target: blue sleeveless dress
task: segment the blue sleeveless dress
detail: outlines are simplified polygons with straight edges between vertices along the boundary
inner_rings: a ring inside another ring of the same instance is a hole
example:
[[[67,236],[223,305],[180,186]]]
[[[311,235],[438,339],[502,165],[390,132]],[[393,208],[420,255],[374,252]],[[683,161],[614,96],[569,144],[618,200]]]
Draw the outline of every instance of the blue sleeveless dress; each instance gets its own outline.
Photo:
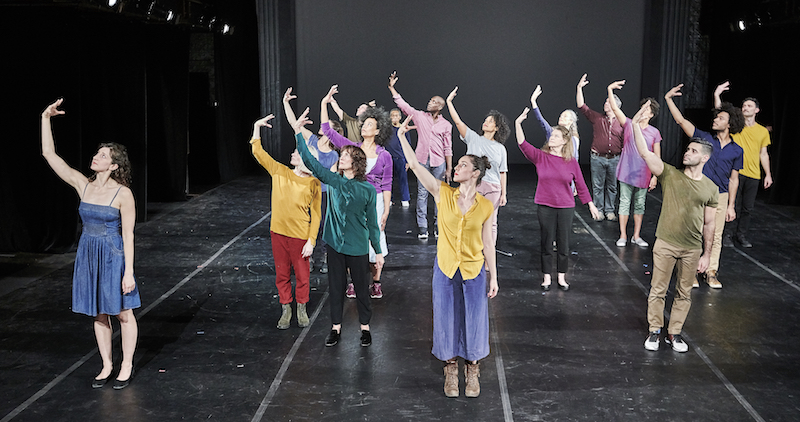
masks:
[[[79,214],[83,223],[83,230],[80,238],[74,267],[72,305],[73,312],[94,316],[99,314],[118,315],[122,310],[138,308],[141,303],[137,284],[132,292],[123,295],[121,283],[125,268],[120,211],[114,207],[80,202]]]

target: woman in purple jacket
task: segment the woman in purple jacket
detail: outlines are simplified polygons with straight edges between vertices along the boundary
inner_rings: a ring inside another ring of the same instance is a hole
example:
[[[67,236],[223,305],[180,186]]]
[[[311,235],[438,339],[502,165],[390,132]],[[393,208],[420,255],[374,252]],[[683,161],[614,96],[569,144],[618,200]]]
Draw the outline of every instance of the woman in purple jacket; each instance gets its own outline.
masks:
[[[534,201],[538,206],[538,216],[541,233],[541,268],[544,275],[541,286],[544,291],[550,290],[553,254],[553,241],[557,246],[557,267],[559,288],[565,291],[569,289],[569,284],[564,280],[568,266],[569,242],[575,203],[571,183],[575,184],[578,196],[583,204],[588,204],[592,217],[596,219],[600,215],[591,198],[578,163],[574,158],[568,129],[561,126],[554,126],[549,138],[540,150],[525,141],[522,125],[530,110],[527,106],[515,122],[517,141],[524,156],[536,166],[538,181]],[[532,104],[535,104],[535,97],[531,97]]]
[[[376,210],[380,224],[380,240],[381,248],[384,258],[388,253],[385,232],[385,226],[389,214],[391,199],[393,164],[391,155],[385,148],[392,134],[392,127],[388,114],[380,107],[369,107],[366,111],[359,115],[359,121],[361,125],[361,136],[363,140],[361,143],[354,143],[332,129],[329,124],[328,105],[334,100],[332,96],[338,92],[338,85],[333,85],[321,102],[320,126],[323,132],[336,147],[341,148],[346,145],[354,145],[360,147],[367,156],[367,180],[376,190]],[[380,279],[381,275],[381,268],[375,265],[376,257],[374,250],[370,247],[370,261],[373,283],[370,287],[370,298],[379,298],[383,297]],[[356,297],[352,283],[347,286],[347,297]]]

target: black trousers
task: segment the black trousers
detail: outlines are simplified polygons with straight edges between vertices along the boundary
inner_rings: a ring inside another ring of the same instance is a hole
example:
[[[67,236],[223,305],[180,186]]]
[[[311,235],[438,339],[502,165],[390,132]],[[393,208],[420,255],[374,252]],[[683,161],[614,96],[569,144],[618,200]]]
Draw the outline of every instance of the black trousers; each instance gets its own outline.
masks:
[[[748,177],[739,174],[739,183],[737,192],[736,205],[737,218],[733,221],[726,224],[726,229],[728,230],[728,234],[737,236],[746,234],[750,226],[751,214],[754,207],[756,198],[761,180]]]
[[[538,218],[540,226],[541,236],[541,269],[544,274],[552,274],[553,266],[553,243],[555,240],[557,247],[557,273],[566,273],[568,268],[569,246],[569,240],[574,212],[574,207],[568,208],[554,208],[543,205],[538,205]]]
[[[371,281],[371,275],[369,271],[369,258],[368,254],[356,256],[342,254],[333,249],[330,245],[326,245],[328,256],[328,268],[330,314],[332,324],[341,324],[347,283],[347,272],[349,268],[351,278],[355,288],[357,307],[360,325],[368,325],[372,315],[369,291],[369,285]]]

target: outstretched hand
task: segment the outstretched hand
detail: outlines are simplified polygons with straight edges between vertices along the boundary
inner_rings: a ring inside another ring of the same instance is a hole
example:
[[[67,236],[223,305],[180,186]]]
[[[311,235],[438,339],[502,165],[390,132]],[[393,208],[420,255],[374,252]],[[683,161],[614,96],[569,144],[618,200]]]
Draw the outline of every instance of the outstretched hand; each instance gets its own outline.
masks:
[[[409,124],[412,118],[412,116],[407,116],[406,118],[398,129],[398,133],[397,134],[399,138],[401,136],[408,132],[411,128]]]
[[[451,92],[446,99],[447,103],[452,102],[453,99],[457,96],[458,86],[456,86]]]
[[[338,85],[336,84],[332,85],[325,97],[322,99],[322,103],[325,104],[331,103],[335,101],[333,97],[334,94],[338,93]]]
[[[62,115],[66,112],[62,110],[58,110],[58,107],[63,103],[63,98],[60,98],[53,103],[48,106],[42,113],[42,118],[49,118],[55,115]]]
[[[714,97],[718,97],[724,92],[729,90],[730,88],[730,83],[731,82],[727,81],[717,86],[714,92]]]
[[[578,83],[577,87],[580,89],[581,89],[590,83],[589,82],[587,79],[587,74],[583,74],[581,78]]]
[[[523,111],[518,117],[515,121],[516,124],[520,124],[525,120],[527,119],[530,108],[526,107]]]
[[[685,84],[679,84],[668,91],[665,95],[665,99],[670,99],[673,97],[678,96],[682,96],[682,94],[680,91],[684,85]]]
[[[391,75],[389,77],[389,81],[388,85],[390,88],[394,86],[398,80],[399,79],[396,74],[396,71],[393,71]]]
[[[255,127],[265,127],[272,128],[272,126],[269,122],[269,120],[273,119],[275,115],[271,114],[270,114],[261,119],[257,120],[254,124]]]
[[[650,100],[649,100],[644,103],[633,117],[632,119],[634,123],[638,124],[642,121],[644,120],[644,116],[646,112],[650,107]]]
[[[619,80],[621,81],[616,81],[612,83],[608,86],[608,90],[610,91],[622,89],[622,88],[626,82],[625,80]]]
[[[301,115],[297,119],[293,125],[292,124],[295,134],[301,133],[301,129],[305,126],[309,124],[314,123],[308,118],[309,108],[307,107]]]
[[[292,87],[289,87],[285,93],[283,97],[283,102],[288,102],[292,100],[297,98],[297,96],[296,95],[292,95]]]
[[[536,108],[536,101],[541,94],[542,93],[542,89],[540,85],[537,85],[534,91],[531,96],[530,100],[532,105]]]

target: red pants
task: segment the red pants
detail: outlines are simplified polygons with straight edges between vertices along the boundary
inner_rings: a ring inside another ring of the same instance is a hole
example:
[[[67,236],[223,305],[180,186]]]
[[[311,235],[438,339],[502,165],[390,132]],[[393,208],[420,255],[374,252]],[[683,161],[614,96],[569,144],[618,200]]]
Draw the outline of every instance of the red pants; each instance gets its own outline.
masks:
[[[307,240],[293,238],[270,232],[271,236],[272,249],[276,273],[276,283],[279,293],[279,299],[281,304],[288,304],[292,302],[291,270],[294,268],[296,283],[295,291],[297,303],[307,303],[309,300],[309,283],[310,273],[309,258],[302,258],[302,249]]]

